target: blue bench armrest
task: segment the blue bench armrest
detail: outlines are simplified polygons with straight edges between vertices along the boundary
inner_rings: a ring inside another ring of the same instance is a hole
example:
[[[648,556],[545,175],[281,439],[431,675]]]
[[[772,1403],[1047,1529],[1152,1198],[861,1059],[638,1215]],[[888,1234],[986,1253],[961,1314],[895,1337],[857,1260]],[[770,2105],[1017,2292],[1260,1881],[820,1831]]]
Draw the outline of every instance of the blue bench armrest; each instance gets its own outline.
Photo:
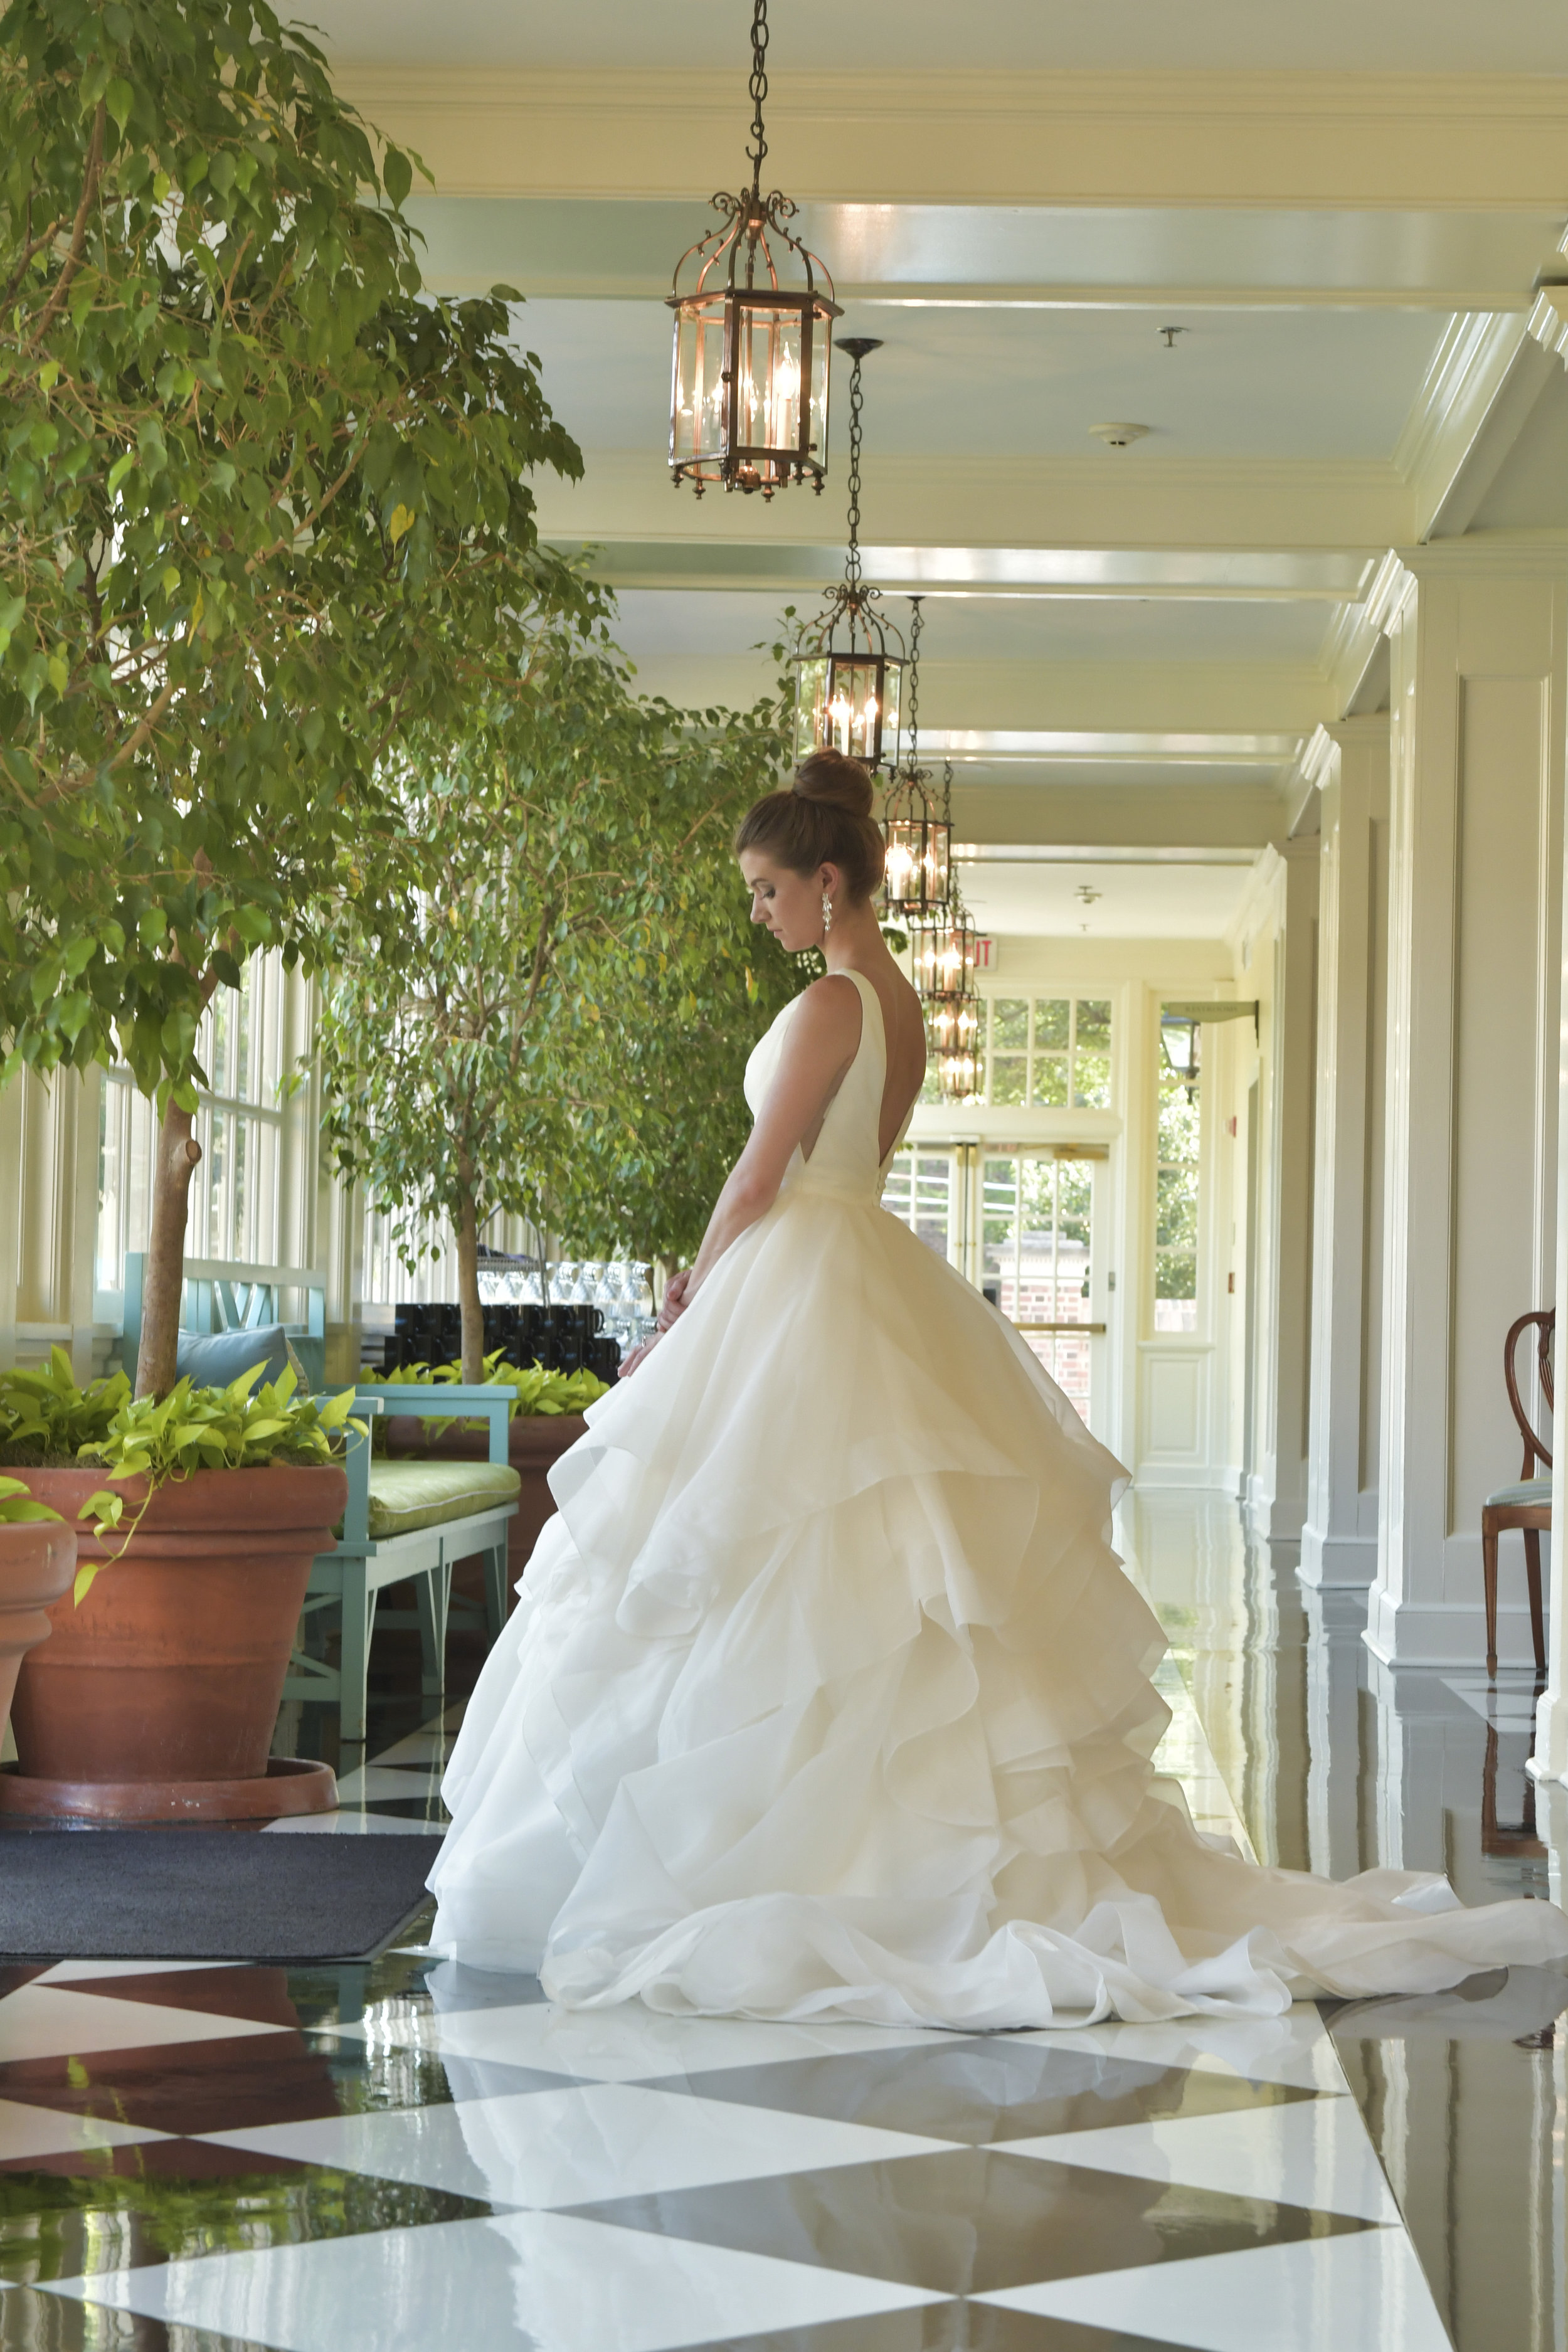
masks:
[[[509,1461],[509,1423],[512,1400],[510,1388],[495,1385],[384,1383],[356,1386],[353,1415],[363,1419],[380,1413],[409,1413],[424,1419],[485,1419],[489,1424],[489,1460],[504,1466]],[[369,1437],[350,1430],[345,1465],[350,1488],[341,1548],[360,1552],[369,1549],[368,1495],[372,1454]]]

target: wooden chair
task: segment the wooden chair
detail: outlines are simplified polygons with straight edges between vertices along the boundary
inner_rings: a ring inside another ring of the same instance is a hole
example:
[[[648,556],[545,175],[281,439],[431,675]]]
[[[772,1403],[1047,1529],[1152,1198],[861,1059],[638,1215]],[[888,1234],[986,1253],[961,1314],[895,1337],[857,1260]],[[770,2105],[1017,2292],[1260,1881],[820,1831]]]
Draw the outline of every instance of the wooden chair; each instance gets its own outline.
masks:
[[[1493,1492],[1487,1499],[1482,1509],[1482,1548],[1487,1632],[1488,1678],[1495,1680],[1497,1669],[1498,1544],[1500,1532],[1516,1529],[1523,1534],[1536,1673],[1539,1679],[1545,1675],[1545,1649],[1539,1535],[1552,1527],[1552,1478],[1531,1475],[1536,1461],[1552,1469],[1552,1454],[1535,1433],[1519,1393],[1514,1367],[1518,1340],[1528,1326],[1539,1327],[1536,1366],[1548,1411],[1553,1407],[1552,1354],[1555,1310],[1537,1310],[1520,1317],[1510,1328],[1505,1340],[1504,1372],[1508,1397],[1523,1439],[1524,1452],[1520,1482]]]

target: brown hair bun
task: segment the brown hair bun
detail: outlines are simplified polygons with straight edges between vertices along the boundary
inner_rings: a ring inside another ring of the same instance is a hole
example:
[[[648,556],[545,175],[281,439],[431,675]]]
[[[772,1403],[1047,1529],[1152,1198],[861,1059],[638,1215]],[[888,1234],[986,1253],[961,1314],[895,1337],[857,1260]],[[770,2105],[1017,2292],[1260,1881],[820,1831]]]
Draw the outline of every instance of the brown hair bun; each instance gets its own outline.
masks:
[[[826,864],[839,867],[852,904],[863,903],[881,883],[886,853],[881,830],[870,814],[875,800],[871,778],[862,763],[833,750],[813,752],[800,766],[792,784],[764,795],[744,816],[734,836],[734,850],[757,849],[793,871],[806,877]]]
[[[793,790],[801,797],[821,805],[838,808],[854,817],[869,818],[875,795],[867,768],[851,757],[830,749],[811,753],[796,771]]]

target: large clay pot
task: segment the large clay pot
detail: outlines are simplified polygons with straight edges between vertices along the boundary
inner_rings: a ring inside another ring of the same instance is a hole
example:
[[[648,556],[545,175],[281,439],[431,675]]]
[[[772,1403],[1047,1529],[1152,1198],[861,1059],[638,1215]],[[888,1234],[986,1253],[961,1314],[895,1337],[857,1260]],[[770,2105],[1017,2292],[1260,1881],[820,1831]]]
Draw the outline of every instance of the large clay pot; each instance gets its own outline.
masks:
[[[77,1559],[76,1537],[70,1526],[44,1521],[0,1524],[0,1732],[3,1736],[23,1656],[49,1635],[48,1605],[70,1591]]]
[[[106,1560],[79,1608],[68,1593],[49,1610],[52,1638],[23,1664],[12,1715],[21,1772],[0,1777],[0,1811],[142,1819],[265,1817],[331,1808],[337,1799],[332,1774],[323,1766],[268,1757],[297,1623],[314,1556],[331,1548],[348,1493],[342,1467],[275,1465],[249,1470],[205,1470],[158,1487],[122,1559],[115,1557],[124,1538],[77,1528],[79,1561]],[[105,1478],[91,1468],[17,1471],[31,1491],[70,1521]],[[112,1481],[126,1496],[126,1521],[142,1507],[145,1481]]]
[[[516,1514],[509,1525],[508,1564],[509,1612],[540,1532],[557,1508],[547,1482],[550,1468],[587,1430],[584,1415],[519,1415],[509,1423],[509,1460],[521,1478]],[[393,1414],[388,1419],[388,1451],[393,1454],[485,1461],[489,1458],[489,1429],[449,1429],[432,1440],[427,1424],[416,1416]],[[454,1580],[455,1589],[482,1600],[480,1563],[458,1562]]]

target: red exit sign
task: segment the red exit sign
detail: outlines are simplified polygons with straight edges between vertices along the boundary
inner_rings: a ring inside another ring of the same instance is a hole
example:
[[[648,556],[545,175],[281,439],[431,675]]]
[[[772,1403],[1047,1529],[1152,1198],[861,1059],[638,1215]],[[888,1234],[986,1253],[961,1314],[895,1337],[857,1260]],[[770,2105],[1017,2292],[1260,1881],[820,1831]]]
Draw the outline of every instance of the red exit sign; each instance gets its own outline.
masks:
[[[997,969],[996,943],[991,937],[977,937],[975,947],[974,961],[976,970],[987,971]]]

